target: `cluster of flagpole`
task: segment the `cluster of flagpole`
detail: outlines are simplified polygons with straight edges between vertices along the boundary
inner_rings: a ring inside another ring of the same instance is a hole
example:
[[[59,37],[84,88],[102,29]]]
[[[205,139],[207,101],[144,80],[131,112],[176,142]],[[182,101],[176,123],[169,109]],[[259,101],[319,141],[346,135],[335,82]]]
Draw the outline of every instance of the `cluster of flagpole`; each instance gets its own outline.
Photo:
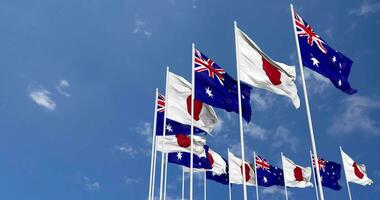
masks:
[[[294,36],[295,39],[300,72],[305,104],[309,132],[310,136],[311,146],[310,156],[312,168],[311,174],[314,176],[314,181],[316,196],[318,200],[324,200],[324,196],[320,171],[318,167],[319,163],[311,113],[310,108],[306,83],[303,68],[302,53],[300,49],[299,39],[297,35],[297,28],[295,20],[295,12],[292,4],[290,5]],[[167,179],[168,167],[168,152],[164,152],[165,146],[165,140],[158,144],[156,140],[157,122],[157,99],[159,95],[158,90],[156,88],[155,97],[155,107],[153,128],[151,158],[150,170],[149,189],[148,199],[153,200],[155,197],[155,182],[156,170],[157,150],[156,145],[162,145],[161,146],[161,158],[159,196],[159,200],[166,200]],[[242,96],[241,81],[240,56],[239,39],[238,34],[241,34],[236,21],[234,21],[234,35],[235,45],[237,78],[238,106],[239,123],[240,143],[242,173],[243,199],[247,200],[247,192],[245,148],[244,138],[243,119]],[[192,63],[191,94],[190,115],[191,115],[190,138],[190,155],[189,178],[189,199],[194,200],[193,190],[194,180],[193,174],[194,174],[194,118],[195,84],[195,44],[192,42]],[[259,199],[259,187],[257,173],[256,152],[254,152],[254,167],[256,190],[256,199]],[[165,108],[169,107],[168,94],[169,67],[166,67],[166,74],[165,97]],[[182,179],[181,196],[183,200],[185,197],[185,170],[182,166]],[[203,184],[204,200],[207,198],[206,171],[203,171]],[[164,114],[162,136],[166,137],[166,129],[167,113],[165,110]],[[232,200],[231,181],[230,173],[228,173],[229,178],[228,187],[229,199]],[[347,188],[350,200],[352,199],[346,172],[345,170]],[[288,200],[288,186],[285,180],[284,188],[286,200]],[[228,166],[230,166],[230,151],[228,148]],[[281,151],[281,157],[284,164],[284,156]],[[344,161],[342,148],[340,147],[342,158]],[[315,169],[313,166],[313,161],[315,164]],[[266,56],[264,53],[262,56]]]

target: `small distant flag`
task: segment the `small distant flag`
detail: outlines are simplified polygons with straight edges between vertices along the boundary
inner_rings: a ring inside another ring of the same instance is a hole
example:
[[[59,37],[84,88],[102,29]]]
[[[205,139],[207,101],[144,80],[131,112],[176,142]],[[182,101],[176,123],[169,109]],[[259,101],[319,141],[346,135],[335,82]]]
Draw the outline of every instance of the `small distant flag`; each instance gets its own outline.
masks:
[[[294,66],[289,66],[285,64],[277,62],[273,60],[268,56],[242,31],[241,31],[237,26],[235,31],[237,43],[238,62],[240,70],[240,79],[241,81],[253,86],[264,89],[277,94],[286,96],[290,98],[295,108],[299,108],[300,104],[300,100],[297,93],[297,88],[295,83],[296,77],[296,72]]]
[[[284,177],[284,181],[287,183],[285,185],[288,187],[295,187],[300,188],[311,187],[314,185],[310,182],[311,178],[311,167],[303,167],[294,163],[293,161],[283,155],[282,156],[282,161]]]
[[[283,186],[284,186],[284,180],[283,171],[281,168],[275,167],[269,164],[267,160],[260,156],[256,156],[255,160],[256,164],[256,168],[258,185],[261,186],[268,187],[276,185]]]
[[[341,176],[341,164],[332,161],[328,161],[324,159],[320,158],[318,158],[318,167],[320,171],[322,186],[327,187],[334,190],[340,190],[341,188],[341,186],[339,184],[339,180]],[[315,168],[314,156],[312,156],[313,158],[313,167]]]
[[[304,20],[294,11],[295,22],[299,44],[302,60],[303,65],[320,74],[330,79],[330,80],[334,85],[337,88],[350,95],[356,93],[358,90],[351,88],[348,79],[353,61],[341,53],[337,51],[332,48],[318,35],[314,31],[310,25]]]
[[[342,160],[343,162],[345,174],[347,181],[365,186],[367,185],[371,185],[373,182],[372,180],[368,178],[366,171],[366,166],[363,164],[359,164],[357,163],[351,158],[341,149]]]
[[[195,98],[211,106],[223,109],[229,112],[239,112],[238,105],[238,98],[237,81],[230,77],[225,70],[212,60],[198,50],[195,49],[194,61],[195,65],[194,67],[195,73]],[[251,87],[241,82],[242,106],[242,115],[244,119],[248,122],[250,122],[251,118],[250,93]]]
[[[242,160],[233,155],[231,152],[228,152],[228,163],[229,169],[230,183],[237,184],[243,184],[243,173]],[[250,186],[254,186],[256,185],[254,168],[253,167],[249,162],[245,161],[245,167],[244,165],[245,174],[246,178],[245,176],[246,185]]]

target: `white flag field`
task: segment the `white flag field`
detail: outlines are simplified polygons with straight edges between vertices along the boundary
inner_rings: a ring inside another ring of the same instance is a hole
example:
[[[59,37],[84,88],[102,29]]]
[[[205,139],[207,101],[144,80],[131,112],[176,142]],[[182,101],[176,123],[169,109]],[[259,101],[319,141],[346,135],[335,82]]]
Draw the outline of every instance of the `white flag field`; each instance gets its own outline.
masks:
[[[370,185],[374,182],[372,180],[368,178],[365,165],[361,164],[358,164],[344,152],[341,150],[342,159],[344,167],[344,169],[347,181],[350,182],[359,184],[364,186],[366,185]]]
[[[291,160],[288,158],[284,156],[282,156],[282,161],[284,176],[285,185],[288,187],[295,187],[300,188],[311,187],[314,185],[310,182],[311,178],[311,168],[309,167],[304,167],[297,165]]]
[[[235,156],[230,152],[228,152],[229,175],[230,179],[230,183],[239,184],[243,184],[242,161],[240,158],[238,158]],[[245,176],[246,184],[246,185],[251,186],[255,186],[256,184],[255,177],[255,173],[254,169],[249,162],[245,162],[246,178]]]
[[[236,28],[237,30],[235,31],[237,43],[238,62],[240,73],[240,80],[250,85],[270,91],[277,94],[286,96],[290,98],[295,108],[299,108],[300,104],[300,100],[297,93],[297,88],[295,83],[296,75],[295,67],[291,66],[278,62],[272,60],[243,32],[240,29]]]
[[[191,125],[191,93],[192,95],[191,85],[186,79],[173,73],[169,72],[168,79],[168,86],[166,107],[167,117],[170,119],[186,125]],[[198,101],[195,101],[194,106],[194,126],[205,131],[209,133],[213,130],[218,120],[214,109],[210,106]]]
[[[186,135],[168,135],[166,136],[156,136],[156,147],[157,151],[166,152],[166,153],[177,152],[191,152],[191,141],[190,136]],[[193,152],[199,157],[206,157],[206,153],[204,147],[206,143],[205,139],[199,136],[194,135],[193,138]]]

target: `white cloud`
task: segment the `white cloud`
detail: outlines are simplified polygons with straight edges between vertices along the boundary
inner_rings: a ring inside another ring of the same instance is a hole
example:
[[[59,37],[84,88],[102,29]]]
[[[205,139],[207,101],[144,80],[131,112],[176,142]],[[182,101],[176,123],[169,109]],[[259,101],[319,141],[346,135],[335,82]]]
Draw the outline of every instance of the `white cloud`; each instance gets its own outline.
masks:
[[[84,178],[83,176],[83,180],[85,185],[86,190],[91,191],[96,191],[100,189],[100,183],[97,181],[93,181],[89,178],[86,175]]]
[[[274,186],[272,187],[264,187],[260,190],[263,195],[278,195],[285,196],[285,192],[284,187]],[[288,197],[292,195],[292,194],[288,189]]]
[[[271,133],[269,131],[255,124],[251,123],[244,125],[244,133],[251,137],[256,138],[261,140],[265,140],[269,137],[267,136]]]
[[[343,107],[340,112],[333,117],[333,121],[327,131],[332,134],[344,134],[350,133],[356,131],[361,134],[368,133],[374,135],[380,135],[380,127],[379,123],[370,116],[374,112],[378,113],[380,108],[380,100],[374,100],[368,97],[359,96],[355,95],[356,96],[350,96],[343,100]]]
[[[145,137],[149,144],[153,143],[152,142],[153,127],[152,123],[146,122],[142,122],[136,127],[135,131],[139,134]]]
[[[125,177],[124,180],[125,183],[128,184],[133,184],[140,183],[141,182],[141,178],[135,178],[129,177]]]
[[[215,135],[220,133],[223,129],[223,126],[224,120],[222,119],[220,117],[215,125],[213,132],[214,134],[215,132]]]
[[[320,94],[324,93],[326,89],[329,85],[330,84],[330,80],[316,72],[313,71],[305,67],[304,68],[304,74],[306,81],[307,89],[314,94]],[[299,75],[299,83],[302,84],[301,82],[301,78]]]
[[[127,154],[129,157],[134,158],[135,156],[138,152],[138,151],[134,149],[131,145],[127,144],[122,144],[124,145],[116,146],[115,145],[115,149],[119,151],[120,153]]]
[[[151,37],[152,35],[152,33],[148,27],[147,23],[144,21],[140,19],[136,19],[135,21],[135,25],[133,31],[134,34],[138,34],[139,33],[145,35],[147,37]]]
[[[264,91],[266,92],[263,94],[261,94],[256,91],[255,91],[251,93],[251,96],[250,96],[254,111],[255,110],[260,111],[264,111],[271,107],[273,103],[275,100],[276,99],[272,97],[274,96],[268,92]]]
[[[56,103],[49,97],[50,93],[48,90],[44,89],[32,89],[29,94],[30,98],[37,104],[51,111],[54,111],[56,107]]]
[[[293,135],[291,133],[288,129],[282,126],[278,126],[276,130],[274,136],[274,138],[275,142],[273,143],[272,144],[273,147],[279,148],[285,146],[287,146],[291,148],[291,150],[295,152],[299,141],[298,141],[297,137],[296,137]]]
[[[57,91],[62,95],[68,97],[72,96],[68,93],[64,91],[64,89],[70,87],[70,85],[68,81],[66,80],[60,80],[57,86],[56,87]]]
[[[367,16],[371,14],[374,14],[380,11],[380,3],[374,3],[367,1],[363,1],[360,6],[359,8],[349,11],[350,14],[353,14],[359,16]]]

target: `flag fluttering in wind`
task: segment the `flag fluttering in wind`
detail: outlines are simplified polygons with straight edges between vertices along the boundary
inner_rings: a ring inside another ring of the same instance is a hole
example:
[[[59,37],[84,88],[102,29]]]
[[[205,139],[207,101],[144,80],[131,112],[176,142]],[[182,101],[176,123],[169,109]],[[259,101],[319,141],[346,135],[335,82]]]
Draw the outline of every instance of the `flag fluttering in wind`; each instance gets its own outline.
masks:
[[[345,175],[348,182],[356,183],[364,186],[369,185],[370,185],[374,182],[372,180],[368,178],[366,171],[366,168],[364,164],[359,164],[357,163],[352,159],[342,150],[341,151],[342,159],[344,167]]]
[[[183,78],[173,73],[169,72],[168,77],[168,86],[166,106],[167,118],[186,125],[191,125],[191,95],[192,93],[191,88],[191,84]],[[216,124],[218,119],[212,107],[208,105],[204,104],[200,101],[194,99],[194,126],[208,133],[212,131]]]
[[[239,112],[238,105],[238,98],[237,81],[230,77],[225,70],[212,60],[205,55],[199,51],[195,49],[194,61],[195,67],[194,66],[195,74],[195,98],[211,106],[223,109],[229,112]],[[250,122],[251,118],[250,93],[251,87],[243,83],[241,84],[242,104],[242,115],[244,119],[248,122]]]
[[[206,177],[207,179],[215,181],[222,184],[227,185],[229,184],[229,179],[228,168],[228,164],[227,166],[227,172],[223,174],[217,175],[218,174],[213,174],[213,172],[209,171],[206,172]]]
[[[297,30],[297,34],[299,42],[299,48],[301,52],[302,61],[303,65],[320,74],[328,78],[333,83],[335,87],[350,95],[356,93],[358,90],[351,88],[348,79],[353,61],[341,53],[333,49],[318,35],[314,31],[310,25],[304,20],[294,11],[295,25]]]
[[[341,186],[339,184],[339,180],[341,176],[341,164],[332,161],[328,161],[324,159],[320,158],[318,158],[318,170],[319,168],[321,178],[322,186],[327,187],[334,190],[340,190],[341,188]],[[314,155],[313,158],[313,167],[315,167],[314,159]]]
[[[235,31],[237,43],[237,53],[238,63],[240,70],[240,80],[250,85],[260,88],[262,88],[277,94],[286,96],[290,98],[293,104],[298,109],[300,105],[300,100],[297,93],[297,88],[295,84],[296,74],[295,67],[274,61],[269,57],[243,32],[239,28],[235,28],[238,29]]]
[[[228,159],[229,169],[230,183],[237,184],[243,184],[243,172],[242,161],[241,159],[236,157],[235,155],[230,152],[228,152]],[[253,166],[249,162],[245,161],[245,164],[244,169],[246,173],[245,174],[245,180],[247,185],[251,186],[255,186],[255,174]]]
[[[191,149],[191,137],[188,135],[180,134],[175,135],[161,136],[156,136],[156,147],[157,151],[166,152],[164,153],[179,152],[186,152],[190,153]],[[206,144],[206,140],[203,138],[199,136],[193,136],[193,146],[194,154],[195,154],[200,157],[206,157],[206,152],[204,146]]]
[[[284,177],[285,185],[288,187],[295,187],[300,188],[311,187],[314,185],[310,182],[311,178],[311,167],[303,167],[294,163],[293,161],[286,157],[282,155],[282,161]]]
[[[166,120],[166,124],[165,129],[166,127],[165,135],[186,134],[190,134],[191,129],[191,125],[182,124],[174,120],[167,118]],[[164,95],[160,94],[158,94],[157,101],[157,109],[156,130],[156,135],[161,136],[163,135],[163,126],[165,107],[165,99]],[[194,134],[198,134],[206,132],[198,128],[194,127]]]
[[[186,167],[190,167],[190,159],[191,154],[187,152],[175,152],[171,153],[168,153],[168,162],[171,163],[181,165]],[[193,154],[193,168],[196,169],[211,169],[210,161],[208,157],[201,157],[196,154]],[[205,151],[207,151],[208,146],[205,146]]]
[[[257,180],[259,186],[269,187],[275,185],[284,186],[284,180],[283,171],[281,168],[275,167],[269,164],[267,160],[260,156],[256,156],[255,160],[256,164]]]

